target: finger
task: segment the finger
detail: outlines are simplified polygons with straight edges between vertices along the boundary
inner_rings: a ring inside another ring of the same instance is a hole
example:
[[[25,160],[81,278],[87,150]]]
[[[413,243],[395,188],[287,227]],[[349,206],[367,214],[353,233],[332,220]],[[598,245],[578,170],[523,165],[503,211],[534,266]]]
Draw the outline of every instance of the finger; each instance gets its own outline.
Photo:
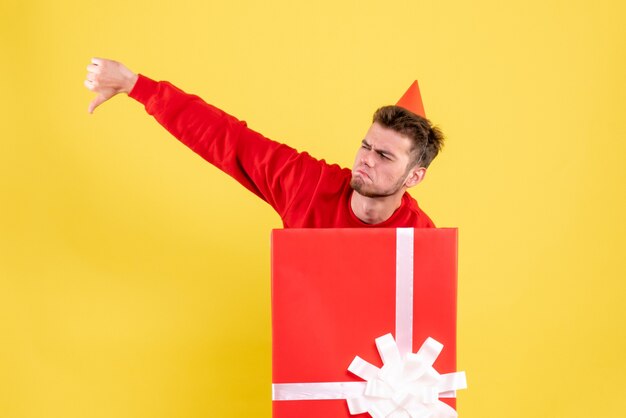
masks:
[[[94,98],[90,104],[88,109],[89,113],[93,113],[93,112],[99,105],[103,103],[107,100],[104,96],[99,94],[96,98]]]
[[[87,67],[87,71],[91,73],[100,73],[101,69],[101,67],[97,65],[93,64],[89,64]]]
[[[87,72],[86,79],[89,81],[93,81],[97,78],[97,74],[89,72],[88,74]]]
[[[91,59],[91,62],[96,65],[100,65],[102,64],[104,60],[101,58],[99,58],[95,57]]]
[[[96,87],[95,86],[93,82],[94,81],[89,80],[85,80],[84,83],[85,87],[90,90],[92,90]]]

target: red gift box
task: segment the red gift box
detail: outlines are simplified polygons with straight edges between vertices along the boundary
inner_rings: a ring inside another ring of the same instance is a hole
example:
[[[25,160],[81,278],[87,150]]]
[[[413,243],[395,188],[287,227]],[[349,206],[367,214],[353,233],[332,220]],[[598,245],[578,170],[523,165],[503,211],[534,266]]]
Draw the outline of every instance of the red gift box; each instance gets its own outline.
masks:
[[[439,373],[453,373],[456,366],[457,229],[291,229],[272,231],[272,262],[273,418],[351,417],[345,398],[353,397],[354,388],[365,383],[347,369],[356,355],[379,367],[383,365],[374,342],[376,338],[391,333],[395,338],[402,355],[416,352],[429,336],[445,346],[432,367]],[[314,393],[318,382],[323,387],[328,382],[336,382],[325,396]],[[300,387],[300,394],[285,397],[281,390],[291,386]],[[444,399],[447,404],[454,406],[454,399]]]

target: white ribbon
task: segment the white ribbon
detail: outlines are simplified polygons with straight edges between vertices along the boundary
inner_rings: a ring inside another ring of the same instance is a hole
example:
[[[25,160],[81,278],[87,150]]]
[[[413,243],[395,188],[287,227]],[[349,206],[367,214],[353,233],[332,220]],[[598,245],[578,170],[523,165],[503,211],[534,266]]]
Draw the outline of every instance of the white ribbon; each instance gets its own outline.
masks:
[[[376,338],[376,345],[384,365],[380,369],[357,356],[347,369],[367,382],[329,382],[272,384],[273,401],[292,400],[315,400],[346,399],[351,415],[368,412],[373,418],[453,418],[458,416],[455,410],[438,398],[452,398],[456,396],[456,390],[467,388],[464,372],[452,373],[441,375],[431,367],[444,346],[431,338],[427,339],[417,353],[412,353],[413,305],[413,244],[414,240],[412,228],[398,228],[396,238],[396,328],[397,344],[391,334]]]
[[[374,418],[396,417],[427,418],[445,418],[458,416],[455,410],[438,399],[443,395],[467,387],[464,371],[440,375],[432,366],[444,346],[430,337],[426,340],[418,352],[401,356],[398,345],[390,333],[376,339],[376,345],[384,364],[381,369],[356,356],[348,368],[349,371],[367,381],[366,388],[359,397],[347,397],[348,409],[352,415],[368,412]]]
[[[414,238],[413,229],[409,228],[401,228],[396,230],[396,329],[396,337],[399,350],[402,355],[412,351],[413,331],[413,297],[414,293],[413,282],[414,274],[413,270],[414,260]]]

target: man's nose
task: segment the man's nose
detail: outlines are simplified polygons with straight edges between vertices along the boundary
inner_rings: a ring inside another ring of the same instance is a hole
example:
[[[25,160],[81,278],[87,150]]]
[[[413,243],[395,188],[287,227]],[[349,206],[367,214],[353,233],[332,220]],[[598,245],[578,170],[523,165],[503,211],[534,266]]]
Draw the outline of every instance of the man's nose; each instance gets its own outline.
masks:
[[[364,150],[364,151],[361,156],[361,159],[362,163],[369,167],[372,167],[374,162],[373,153],[371,150]]]

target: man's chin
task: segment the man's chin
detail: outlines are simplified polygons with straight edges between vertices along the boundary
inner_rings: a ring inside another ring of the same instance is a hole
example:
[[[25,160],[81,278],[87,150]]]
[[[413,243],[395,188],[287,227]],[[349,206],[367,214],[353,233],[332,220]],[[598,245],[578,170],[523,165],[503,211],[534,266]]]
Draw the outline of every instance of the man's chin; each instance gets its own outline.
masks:
[[[364,187],[364,183],[362,179],[359,177],[353,176],[350,182],[350,185],[353,190],[360,194],[364,193],[362,191]]]
[[[362,196],[375,199],[376,198],[385,198],[394,195],[402,189],[398,188],[392,190],[382,191],[373,190],[366,185],[361,178],[357,177],[352,177],[350,184],[351,188],[357,193]]]
[[[384,197],[380,195],[380,194],[368,189],[361,179],[357,178],[353,178],[350,183],[351,188],[357,193],[362,196],[370,198],[375,198]]]

